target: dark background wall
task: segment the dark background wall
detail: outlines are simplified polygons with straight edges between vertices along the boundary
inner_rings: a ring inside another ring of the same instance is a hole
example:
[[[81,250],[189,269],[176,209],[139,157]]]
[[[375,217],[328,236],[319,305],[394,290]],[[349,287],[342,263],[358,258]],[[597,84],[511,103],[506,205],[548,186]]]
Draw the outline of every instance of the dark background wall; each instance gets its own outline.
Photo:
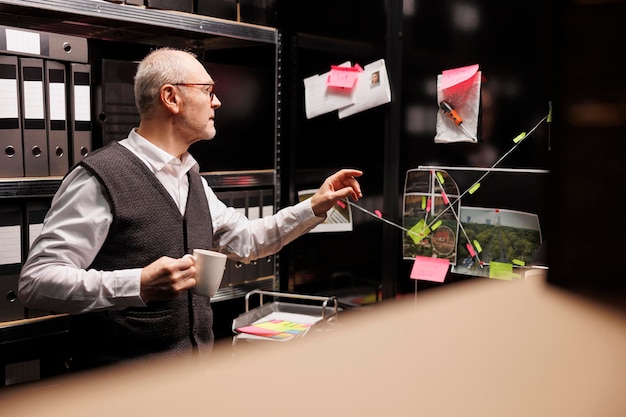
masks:
[[[470,1],[417,2],[405,1],[402,28],[403,38],[402,75],[402,124],[399,185],[403,185],[404,172],[422,165],[549,169],[551,125],[544,123],[526,140],[513,150],[513,139],[522,132],[528,132],[548,114],[552,102],[556,99],[553,81],[555,58],[554,51],[555,17],[551,2],[533,1],[510,1],[504,2]],[[437,101],[436,78],[442,71],[474,64],[478,64],[482,74],[478,136],[480,143],[435,144],[434,139],[436,133]],[[545,226],[547,214],[542,184],[534,175],[503,176],[499,174],[490,174],[483,183],[489,180],[496,182],[490,187],[483,187],[470,199],[461,200],[463,205],[505,208],[539,214],[541,223]],[[403,261],[398,274],[398,292],[414,291],[414,283],[408,278],[413,262]],[[449,274],[445,282],[450,283],[466,279],[463,275]],[[420,283],[421,288],[439,287],[439,284]]]
[[[556,15],[550,2],[530,1],[489,2],[485,1],[443,1],[435,2],[370,0],[357,5],[323,1],[295,5],[291,2],[278,2],[278,26],[284,31],[291,71],[287,80],[291,101],[287,101],[290,114],[283,137],[289,144],[289,163],[285,167],[291,181],[283,189],[292,191],[318,185],[326,175],[343,166],[362,168],[366,174],[361,178],[365,197],[359,204],[370,211],[381,210],[384,216],[397,224],[401,223],[402,197],[405,171],[426,164],[453,165],[477,165],[476,157],[489,150],[498,157],[511,148],[513,138],[523,131],[528,131],[548,113],[550,104],[555,99],[553,83]],[[377,282],[386,288],[387,296],[414,291],[414,282],[409,277],[411,262],[401,260],[401,231],[354,209],[354,228],[353,232],[305,236],[292,244],[281,256],[290,267],[281,274],[281,286],[290,290],[314,291],[331,287],[337,274],[366,282]],[[348,60],[363,64],[385,57],[392,82],[392,103],[340,120],[332,113],[308,121],[304,115],[302,78],[327,71],[330,65]],[[479,136],[481,144],[434,144],[437,113],[436,78],[441,71],[477,63],[484,75]],[[549,168],[550,127],[544,122],[529,140],[502,163],[500,167]],[[522,178],[508,186],[507,191],[527,185]],[[466,279],[462,276],[450,276],[448,282]],[[421,288],[439,286],[424,284]]]
[[[555,135],[557,139],[553,160],[553,183],[551,197],[555,204],[550,224],[554,238],[549,244],[551,268],[549,275],[550,282],[587,293],[610,293],[621,297],[621,306],[626,292],[626,282],[621,271],[621,258],[626,249],[623,237],[626,228],[622,219],[621,196],[626,180],[626,125],[624,119],[626,108],[626,83],[624,78],[625,64],[619,53],[623,49],[621,38],[618,34],[622,32],[626,14],[626,3],[622,1],[579,1],[571,3],[561,14],[562,29],[557,36],[558,66],[556,70],[557,94],[561,102],[556,115]]]
[[[361,182],[366,197],[358,204],[369,211],[381,210],[386,218],[400,225],[405,171],[425,164],[488,166],[512,148],[512,138],[533,128],[552,109],[553,123],[541,122],[536,131],[497,166],[505,168],[550,169],[550,180],[527,177],[503,178],[495,189],[479,194],[474,205],[499,205],[538,213],[548,256],[550,282],[570,288],[596,289],[619,289],[625,285],[613,268],[624,248],[619,238],[622,228],[616,198],[624,182],[624,86],[617,34],[625,13],[623,2],[572,1],[568,2],[520,1],[499,2],[451,0],[436,2],[368,0],[355,5],[323,0],[306,4],[279,0],[275,19],[283,37],[282,75],[281,158],[283,205],[295,202],[297,190],[318,186],[325,177],[341,167],[355,167],[365,170]],[[388,297],[414,292],[416,285],[409,277],[412,262],[402,260],[401,245],[402,232],[358,210],[353,210],[353,232],[306,235],[284,248],[280,256],[281,291],[340,294],[343,289],[377,291]],[[339,121],[334,113],[308,120],[304,115],[304,78],[327,71],[330,65],[349,60],[363,65],[384,57],[392,82],[392,102]],[[479,63],[483,76],[478,144],[434,144],[437,111],[436,78],[443,70]],[[438,288],[473,278],[450,273],[443,284],[419,282],[419,291]],[[587,226],[595,220],[608,227]],[[601,221],[603,212],[614,220]]]

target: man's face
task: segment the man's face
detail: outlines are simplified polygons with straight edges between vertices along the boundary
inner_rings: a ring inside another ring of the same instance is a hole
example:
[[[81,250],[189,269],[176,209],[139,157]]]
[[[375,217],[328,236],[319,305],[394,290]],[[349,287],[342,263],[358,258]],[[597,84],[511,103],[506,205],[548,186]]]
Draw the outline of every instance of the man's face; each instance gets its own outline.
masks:
[[[191,143],[201,140],[209,140],[214,138],[217,133],[214,120],[215,114],[215,110],[222,105],[215,93],[214,88],[214,82],[201,64],[196,61],[194,66],[195,70],[189,75],[184,84],[178,85],[184,97],[184,104],[181,114],[181,127],[188,131],[191,136],[189,139]]]

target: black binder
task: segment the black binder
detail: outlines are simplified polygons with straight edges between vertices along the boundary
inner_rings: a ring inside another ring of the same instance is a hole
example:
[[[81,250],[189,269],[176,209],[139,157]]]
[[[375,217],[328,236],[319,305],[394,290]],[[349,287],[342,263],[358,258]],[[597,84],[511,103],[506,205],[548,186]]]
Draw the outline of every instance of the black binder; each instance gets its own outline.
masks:
[[[254,190],[245,190],[246,200],[246,215],[249,220],[255,220],[261,218],[261,191],[256,189]],[[260,266],[263,260],[261,259],[251,260],[250,264],[243,266],[244,274],[244,282],[255,282],[260,276],[259,272]]]
[[[231,285],[239,285],[246,282],[246,275],[249,265],[246,265],[238,261],[229,261],[226,266],[229,270],[230,282]],[[247,215],[246,203],[247,205],[246,196],[246,191],[244,190],[230,192],[230,203],[229,205],[242,214]]]
[[[0,52],[5,52],[12,55],[23,55],[66,61],[88,63],[88,46],[87,39],[68,35],[23,29],[0,25]]]
[[[19,57],[20,75],[20,88],[22,124],[24,171],[24,175],[28,177],[33,176],[49,176],[48,159],[48,150],[45,119],[45,105],[44,98],[45,94],[43,60],[39,58],[33,58]]]
[[[49,175],[54,176],[63,176],[69,170],[69,138],[67,122],[67,95],[68,97],[67,85],[66,64],[57,61],[45,60],[44,64],[45,70],[45,83],[47,88],[46,101],[46,123],[48,139],[49,171]]]
[[[270,216],[274,214],[274,190],[270,188],[260,190],[261,196],[261,217]],[[275,276],[275,255],[271,255],[257,261],[259,266],[258,273],[260,278],[271,276]]]
[[[21,206],[16,204],[4,204],[0,206],[0,296],[0,322],[23,319],[25,315],[25,311],[22,305],[17,298],[17,289],[19,275],[22,264],[22,245],[23,231]]]
[[[70,63],[70,68],[70,127],[72,146],[71,158],[72,164],[76,164],[91,152],[92,148],[92,130],[91,107],[91,64]]]
[[[197,0],[196,13],[200,15],[215,17],[234,21],[238,21],[238,0]]]
[[[0,177],[24,177],[23,156],[20,109],[20,99],[18,85],[18,60],[17,56],[0,55],[0,109],[3,109],[0,113]]]
[[[102,145],[104,146],[113,141],[117,141],[126,138],[131,129],[138,126],[140,121],[139,113],[135,104],[134,89],[134,77],[138,63],[134,61],[102,59],[100,70],[100,76],[94,75],[95,85],[96,98],[95,103],[96,109],[95,114],[99,115],[94,124],[99,124],[102,130]]]
[[[26,259],[32,245],[41,232],[45,217],[50,207],[50,202],[40,201],[42,202],[28,202],[25,206],[25,214],[23,218],[24,228],[22,233],[22,237],[26,245],[26,247],[24,259]],[[31,318],[44,316],[54,314],[50,311],[26,308],[24,308],[24,314],[26,318]]]
[[[228,259],[226,265],[223,278],[219,288],[225,288],[231,286],[231,270],[233,270],[235,261]],[[226,191],[215,191],[216,195],[218,199],[228,206],[230,206],[230,193]]]

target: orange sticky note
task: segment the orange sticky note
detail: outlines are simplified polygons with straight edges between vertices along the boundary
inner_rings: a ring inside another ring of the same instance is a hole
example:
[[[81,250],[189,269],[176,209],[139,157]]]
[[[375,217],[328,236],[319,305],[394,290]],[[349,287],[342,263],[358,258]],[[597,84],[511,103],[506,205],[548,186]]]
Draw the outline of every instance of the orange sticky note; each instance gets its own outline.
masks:
[[[336,66],[332,65],[329,74],[327,78],[327,86],[331,87],[347,89],[352,89],[356,83],[358,77],[359,69],[355,67],[350,67]]]
[[[416,256],[415,259],[410,276],[412,279],[436,282],[444,282],[449,266],[449,259]]]

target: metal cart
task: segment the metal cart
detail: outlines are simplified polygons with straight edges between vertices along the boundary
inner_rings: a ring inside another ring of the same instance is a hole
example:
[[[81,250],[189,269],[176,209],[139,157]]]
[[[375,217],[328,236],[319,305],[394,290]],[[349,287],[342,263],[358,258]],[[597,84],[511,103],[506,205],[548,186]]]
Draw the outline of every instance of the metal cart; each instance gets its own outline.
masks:
[[[254,343],[273,341],[287,341],[301,338],[313,328],[328,330],[329,324],[336,321],[340,310],[337,298],[333,296],[319,296],[274,292],[255,289],[245,294],[245,312],[233,320],[232,329],[234,334],[233,341],[233,347],[243,342]],[[298,317],[293,321],[301,321],[307,324],[307,330],[294,333],[282,338],[269,337],[243,332],[244,328],[266,322],[272,317]],[[258,296],[258,307],[250,309],[250,298],[256,295]],[[264,296],[274,297],[275,301],[264,303]],[[288,298],[298,302],[291,302],[277,301],[284,298]]]

